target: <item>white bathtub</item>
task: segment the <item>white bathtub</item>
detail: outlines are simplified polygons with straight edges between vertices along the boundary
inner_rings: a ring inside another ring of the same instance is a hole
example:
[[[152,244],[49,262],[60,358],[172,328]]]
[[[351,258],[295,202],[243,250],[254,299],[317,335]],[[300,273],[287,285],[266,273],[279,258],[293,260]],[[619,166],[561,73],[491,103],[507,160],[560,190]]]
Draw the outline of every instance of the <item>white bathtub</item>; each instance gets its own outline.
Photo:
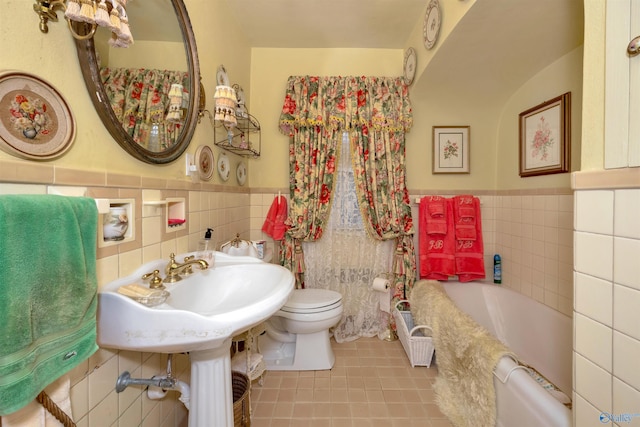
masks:
[[[511,349],[521,361],[533,367],[567,395],[571,397],[572,383],[572,319],[532,299],[509,289],[488,284],[447,282],[442,284],[449,296],[461,310],[465,312]],[[497,404],[497,427],[536,427],[545,426],[570,427],[572,423],[572,412],[542,387],[523,369],[518,367],[510,357],[503,357],[499,362],[494,373]],[[497,378],[507,379],[505,383]]]

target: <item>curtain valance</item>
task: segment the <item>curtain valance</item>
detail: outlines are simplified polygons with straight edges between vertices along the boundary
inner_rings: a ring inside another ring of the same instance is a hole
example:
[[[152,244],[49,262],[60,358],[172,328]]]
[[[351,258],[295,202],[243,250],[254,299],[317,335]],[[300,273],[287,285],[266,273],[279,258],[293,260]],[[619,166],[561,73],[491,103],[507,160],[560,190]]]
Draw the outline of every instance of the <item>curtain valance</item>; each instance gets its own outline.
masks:
[[[310,127],[319,127],[345,131],[361,127],[383,130],[407,132],[412,125],[413,120],[408,88],[400,77],[337,77],[293,76],[288,79],[285,97],[280,118],[280,131],[286,135],[292,135],[295,128]]]

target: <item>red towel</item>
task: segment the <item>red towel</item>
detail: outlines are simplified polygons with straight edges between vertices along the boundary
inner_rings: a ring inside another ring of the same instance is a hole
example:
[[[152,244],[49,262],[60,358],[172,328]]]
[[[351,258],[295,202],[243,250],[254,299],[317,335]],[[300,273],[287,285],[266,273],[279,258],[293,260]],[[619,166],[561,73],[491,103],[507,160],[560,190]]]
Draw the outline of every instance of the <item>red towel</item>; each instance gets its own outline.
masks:
[[[456,245],[455,246],[455,269],[460,282],[466,282],[485,278],[484,257],[484,253],[481,223],[481,215],[479,199],[470,195],[453,197],[453,213],[455,224]]]
[[[446,280],[455,273],[455,238],[453,226],[453,212],[450,200],[437,196],[426,196],[421,199],[419,207],[419,247],[420,269],[420,278],[436,280]],[[439,211],[443,211],[442,217],[433,217],[432,213],[439,215]]]
[[[282,240],[287,229],[285,223],[288,207],[286,198],[283,196],[276,196],[269,210],[262,228],[263,233],[264,232],[275,240]]]

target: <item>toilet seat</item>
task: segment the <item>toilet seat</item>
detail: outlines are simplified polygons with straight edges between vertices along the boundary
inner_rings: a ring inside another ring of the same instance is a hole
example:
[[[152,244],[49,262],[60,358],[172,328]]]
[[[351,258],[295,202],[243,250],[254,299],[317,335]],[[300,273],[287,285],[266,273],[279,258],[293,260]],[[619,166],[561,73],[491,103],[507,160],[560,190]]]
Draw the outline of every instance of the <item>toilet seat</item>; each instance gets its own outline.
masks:
[[[286,313],[295,313],[304,314],[319,313],[335,309],[342,304],[342,295],[334,291],[322,289],[299,289],[292,292],[288,300],[280,310]]]

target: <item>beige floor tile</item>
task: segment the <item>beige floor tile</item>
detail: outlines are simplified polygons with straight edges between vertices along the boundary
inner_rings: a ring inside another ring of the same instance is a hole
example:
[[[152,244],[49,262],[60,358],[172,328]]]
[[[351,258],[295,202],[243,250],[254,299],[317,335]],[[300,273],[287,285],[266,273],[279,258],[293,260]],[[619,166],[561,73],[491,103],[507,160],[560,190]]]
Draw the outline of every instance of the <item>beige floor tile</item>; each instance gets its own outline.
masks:
[[[388,342],[373,338],[363,338],[351,342],[339,344],[332,342],[337,361],[331,370],[315,371],[266,371],[262,385],[254,382],[251,398],[253,427],[415,427],[448,427],[452,426],[436,405],[433,385],[437,372],[435,364],[431,368],[421,367],[412,368],[399,341]]]

